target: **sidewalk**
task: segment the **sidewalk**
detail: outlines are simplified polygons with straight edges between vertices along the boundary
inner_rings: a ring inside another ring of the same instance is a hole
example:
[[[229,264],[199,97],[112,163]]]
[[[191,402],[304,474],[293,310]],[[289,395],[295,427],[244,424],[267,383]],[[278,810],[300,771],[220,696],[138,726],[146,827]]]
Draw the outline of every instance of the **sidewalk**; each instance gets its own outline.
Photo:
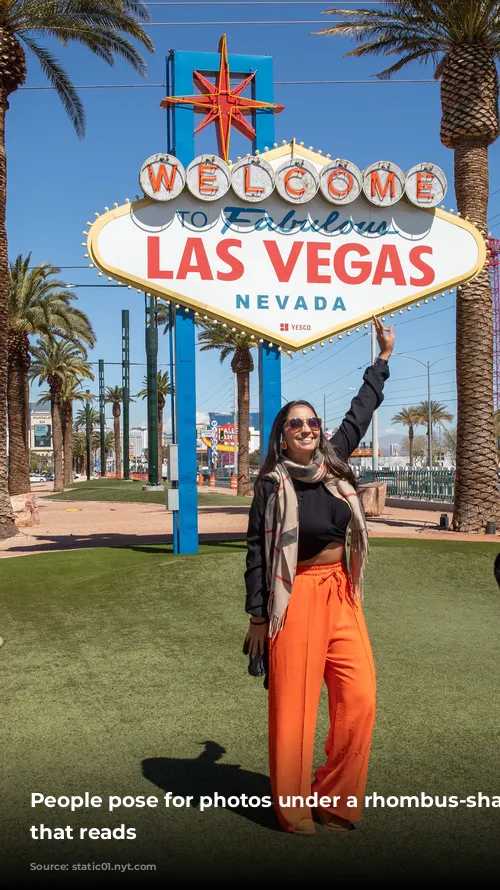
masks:
[[[97,547],[126,546],[149,543],[159,544],[172,542],[172,516],[162,505],[67,501],[63,502],[50,501],[50,492],[40,492],[39,504],[40,526],[21,530],[19,535],[0,543],[0,557],[12,557],[52,551]],[[482,534],[459,534],[439,529],[439,519],[442,511],[411,510],[391,506],[386,508],[381,518],[367,520],[371,538],[385,538],[389,537],[434,539],[456,541],[474,541],[497,542],[500,550],[500,534],[489,536]],[[227,540],[239,540],[245,537],[248,519],[248,506],[201,506],[198,513],[200,541]],[[451,504],[448,514],[451,522]],[[227,489],[221,489],[222,493],[227,493]]]

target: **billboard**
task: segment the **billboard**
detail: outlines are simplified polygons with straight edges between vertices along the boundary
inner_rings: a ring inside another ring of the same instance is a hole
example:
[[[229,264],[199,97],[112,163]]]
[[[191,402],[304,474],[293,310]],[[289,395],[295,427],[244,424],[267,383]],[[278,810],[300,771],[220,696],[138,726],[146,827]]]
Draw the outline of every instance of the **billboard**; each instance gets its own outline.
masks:
[[[484,236],[471,223],[435,206],[446,194],[446,180],[441,170],[432,164],[418,164],[405,174],[393,162],[378,161],[362,172],[351,161],[333,160],[293,143],[229,164],[214,156],[199,156],[185,170],[173,155],[155,156],[148,180],[156,195],[114,209],[97,218],[88,234],[88,251],[93,263],[113,278],[166,299],[261,339],[293,351],[367,324],[373,314],[386,315],[477,276],[487,257]]]
[[[47,424],[34,424],[34,448],[45,448],[50,449],[52,446],[51,425]]]

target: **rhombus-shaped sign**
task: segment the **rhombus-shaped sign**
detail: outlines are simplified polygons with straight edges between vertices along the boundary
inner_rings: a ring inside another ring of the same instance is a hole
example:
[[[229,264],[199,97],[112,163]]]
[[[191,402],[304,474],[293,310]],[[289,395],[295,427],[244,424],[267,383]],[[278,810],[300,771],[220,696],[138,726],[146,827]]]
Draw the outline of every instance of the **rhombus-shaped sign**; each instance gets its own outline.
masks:
[[[293,351],[366,323],[374,314],[383,315],[464,282],[478,274],[486,259],[486,245],[481,233],[470,223],[440,209],[416,206],[404,197],[387,205],[390,195],[384,173],[391,165],[378,166],[379,207],[359,188],[359,197],[342,204],[342,193],[353,185],[356,168],[348,162],[337,162],[346,171],[328,180],[338,201],[328,201],[321,177],[330,160],[293,142],[229,168],[212,155],[196,159],[185,172],[173,156],[167,156],[162,172],[158,162],[144,167],[158,196],[126,204],[99,216],[88,234],[88,252],[94,264],[108,275],[124,283],[191,309]]]

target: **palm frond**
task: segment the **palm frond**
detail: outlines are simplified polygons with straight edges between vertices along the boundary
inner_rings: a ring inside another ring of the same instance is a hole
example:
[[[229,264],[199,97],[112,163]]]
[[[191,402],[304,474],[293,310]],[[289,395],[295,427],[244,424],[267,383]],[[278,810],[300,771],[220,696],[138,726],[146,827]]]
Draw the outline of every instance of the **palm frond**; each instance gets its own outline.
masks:
[[[489,48],[497,58],[500,54],[500,5],[497,0],[409,0],[405,2],[391,2],[387,0],[382,9],[329,9],[324,12],[342,20],[315,33],[324,36],[338,36],[354,40],[361,44],[345,54],[349,57],[369,55],[400,55],[398,62],[375,75],[382,79],[387,79],[411,62],[432,62],[435,67],[435,77],[441,77],[443,59],[455,46],[481,44]]]
[[[22,33],[21,38],[37,58],[43,72],[56,91],[76,131],[78,138],[82,139],[85,135],[86,129],[86,121],[83,105],[67,73],[52,54],[28,35]]]

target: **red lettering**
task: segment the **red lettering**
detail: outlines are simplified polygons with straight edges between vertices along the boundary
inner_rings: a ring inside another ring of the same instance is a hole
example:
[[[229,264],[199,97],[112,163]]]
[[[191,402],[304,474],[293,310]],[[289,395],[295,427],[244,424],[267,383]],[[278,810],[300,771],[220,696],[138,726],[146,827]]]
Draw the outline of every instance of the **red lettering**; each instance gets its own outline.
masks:
[[[187,275],[191,273],[195,273],[199,275],[202,280],[213,280],[208,258],[201,238],[192,237],[187,239],[177,273],[177,279],[186,279]]]
[[[407,284],[396,245],[394,244],[384,244],[380,251],[380,255],[374,272],[372,284],[382,284],[383,278],[392,278],[395,284],[399,286]]]
[[[242,244],[241,240],[235,239],[225,239],[217,244],[216,251],[218,257],[231,268],[229,272],[217,272],[217,279],[224,281],[234,281],[240,279],[244,273],[244,264],[238,259],[230,254],[230,248],[241,248]]]
[[[329,176],[327,182],[327,188],[332,197],[339,198],[345,198],[350,192],[354,184],[354,179],[350,172],[343,168],[339,168],[332,171]],[[338,175],[343,175],[347,181],[347,186],[342,190],[337,189],[334,184],[334,180]]]
[[[304,242],[295,241],[292,246],[287,260],[283,262],[277,243],[273,241],[265,241],[263,242],[276,274],[278,281],[285,283],[289,282],[295,267]]]
[[[431,285],[435,279],[435,271],[430,265],[422,260],[422,254],[433,255],[433,248],[429,246],[419,246],[411,249],[409,255],[409,259],[412,264],[423,275],[420,278],[410,277],[410,284],[416,286],[426,287]]]
[[[330,251],[330,244],[319,242],[307,242],[307,282],[312,284],[314,283],[327,284],[331,283],[331,275],[320,274],[319,269],[320,266],[329,266],[330,262],[329,257],[319,257],[319,251]]]
[[[173,272],[169,270],[160,270],[160,240],[159,236],[148,236],[147,242],[148,258],[148,279],[173,279]]]
[[[375,170],[370,173],[371,189],[371,197],[377,195],[382,200],[386,195],[389,189],[390,191],[390,197],[395,198],[395,174],[392,172],[388,172],[384,185],[382,185],[379,174],[379,171]]]
[[[292,176],[299,176],[303,177],[306,172],[303,168],[293,168],[287,172],[284,177],[284,183],[285,189],[290,195],[294,196],[299,197],[303,196],[306,190],[303,186],[301,189],[296,189],[290,184],[290,180]]]
[[[433,198],[434,194],[432,190],[432,183],[435,175],[431,172],[425,172],[419,171],[416,176],[416,196],[417,200],[423,200]]]
[[[391,244],[382,246],[377,264],[375,270],[372,283],[374,285],[380,285],[384,279],[393,279],[395,285],[400,286],[405,286],[406,282],[403,270],[396,246]]]
[[[158,192],[163,184],[168,192],[171,192],[174,184],[176,175],[177,173],[178,165],[172,165],[170,175],[168,176],[165,164],[160,164],[157,175],[155,175],[152,164],[148,168],[148,172],[150,183],[155,193]]]
[[[371,261],[356,261],[352,260],[350,264],[351,270],[359,272],[356,276],[347,271],[346,265],[347,255],[351,252],[357,253],[361,257],[366,257],[370,255],[369,249],[363,245],[359,245],[354,243],[347,243],[338,248],[335,252],[333,261],[335,274],[338,280],[347,284],[361,284],[367,281],[371,271]]]
[[[264,188],[252,186],[250,180],[250,165],[246,165],[244,168],[244,188],[245,194],[256,194],[260,195],[264,192]]]

